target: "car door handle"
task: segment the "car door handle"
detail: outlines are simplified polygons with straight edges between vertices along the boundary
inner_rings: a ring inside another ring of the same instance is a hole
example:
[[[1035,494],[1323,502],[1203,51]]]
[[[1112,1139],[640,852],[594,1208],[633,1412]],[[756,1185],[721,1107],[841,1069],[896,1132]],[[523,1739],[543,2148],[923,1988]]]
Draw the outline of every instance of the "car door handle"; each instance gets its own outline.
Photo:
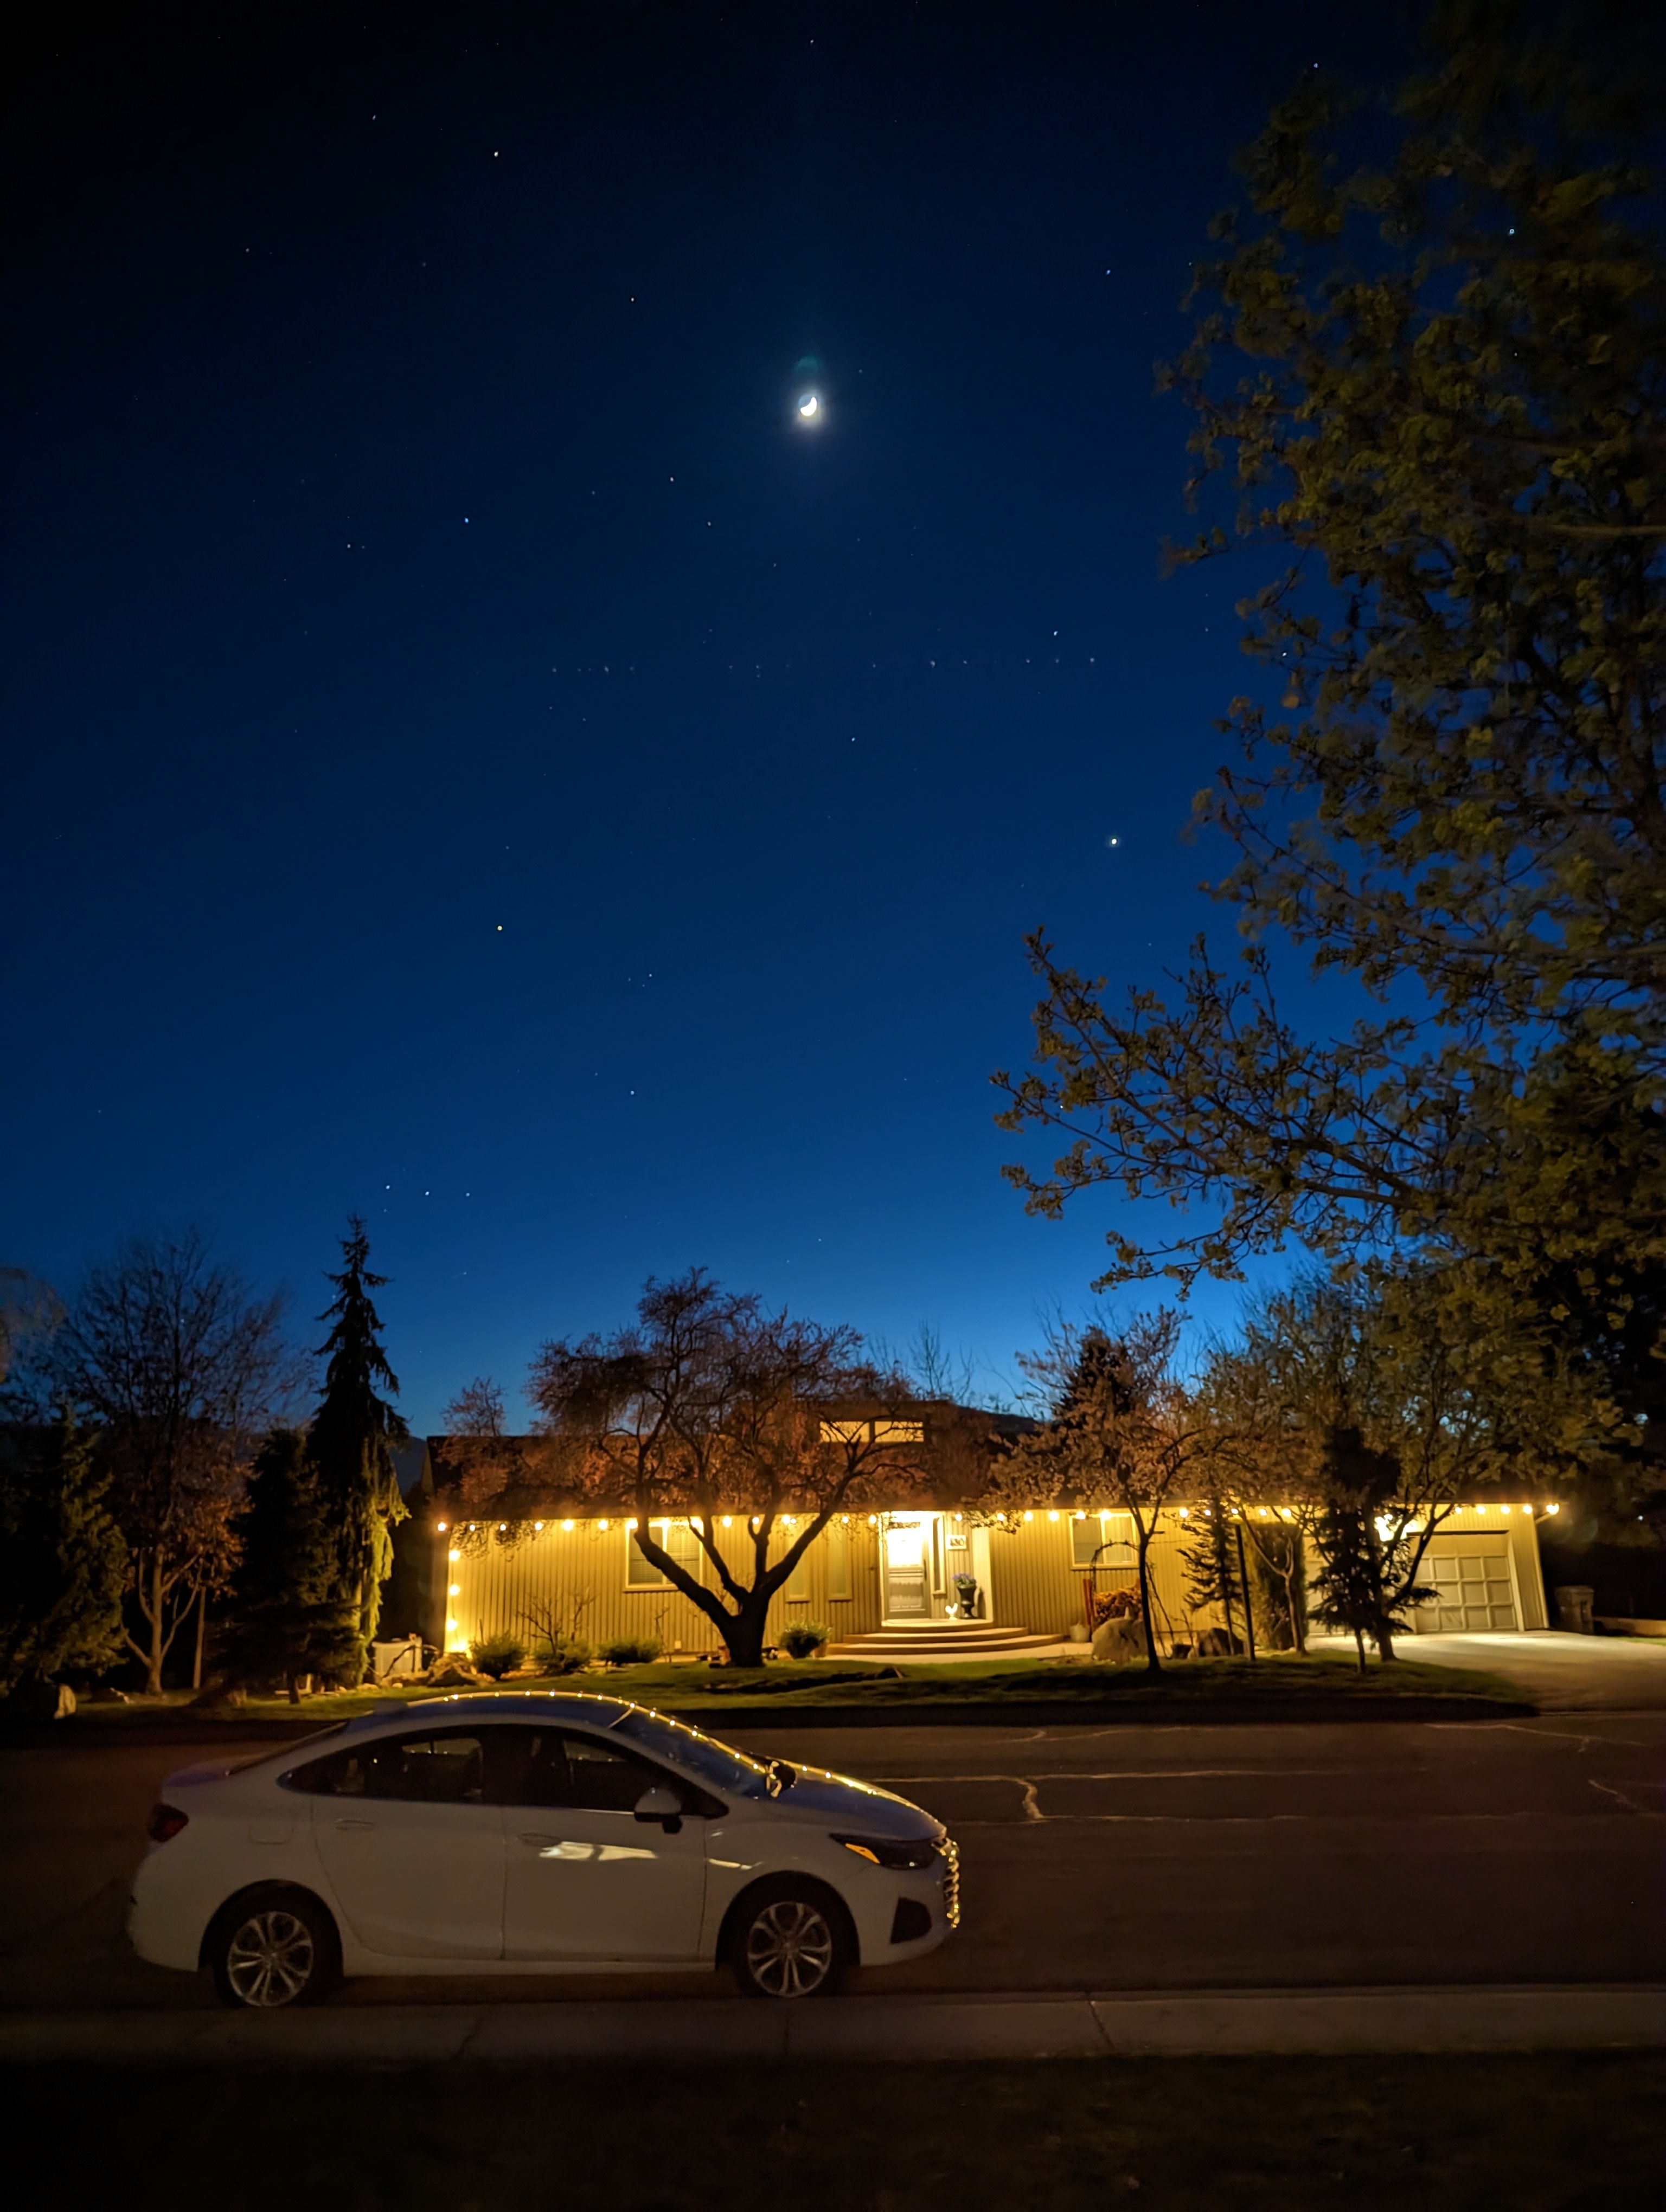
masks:
[[[338,1818],[335,1825],[339,1831],[370,1831],[377,1825],[372,1820],[350,1818]]]
[[[558,1844],[562,1839],[551,1834],[526,1832],[519,1835],[518,1838],[522,1844],[532,1847],[546,1847]]]

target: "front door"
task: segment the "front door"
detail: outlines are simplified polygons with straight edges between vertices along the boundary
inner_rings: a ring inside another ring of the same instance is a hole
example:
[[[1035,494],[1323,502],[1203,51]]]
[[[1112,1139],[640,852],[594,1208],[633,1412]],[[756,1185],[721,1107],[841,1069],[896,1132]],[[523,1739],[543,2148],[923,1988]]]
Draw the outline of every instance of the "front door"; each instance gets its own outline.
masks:
[[[705,1887],[705,1820],[690,1813],[670,1832],[660,1820],[637,1821],[633,1808],[646,1790],[658,1784],[689,1796],[666,1772],[620,1747],[581,1731],[532,1730],[517,1802],[507,1807],[506,1956],[511,1960],[684,1961],[698,1955]]]
[[[926,1620],[931,1618],[930,1516],[892,1516],[885,1528],[885,1618],[888,1620]]]
[[[337,1899],[353,1931],[367,1948],[393,1958],[501,1958],[505,1869],[504,1813],[486,1785],[484,1744],[477,1730],[453,1729],[379,1741],[335,1753],[310,1769],[314,1840]]]

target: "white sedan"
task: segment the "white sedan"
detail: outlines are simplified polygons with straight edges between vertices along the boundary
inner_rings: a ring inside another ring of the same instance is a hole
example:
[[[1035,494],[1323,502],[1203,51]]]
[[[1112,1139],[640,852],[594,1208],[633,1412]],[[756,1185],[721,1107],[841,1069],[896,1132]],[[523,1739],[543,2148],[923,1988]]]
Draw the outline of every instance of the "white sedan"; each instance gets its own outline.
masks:
[[[958,1851],[939,1822],[895,1794],[818,1769],[758,1762],[679,1722],[616,1698],[527,1692],[444,1698],[350,1721],[269,1757],[188,1767],[169,1778],[149,1823],[150,1847],[136,1875],[128,1931],[140,1957],[169,1968],[211,1971],[224,2002],[264,2008],[317,2001],[342,1975],[580,1973],[729,1964],[747,1994],[793,1999],[835,1990],[848,1967],[915,1959],[938,1947],[958,1921]]]

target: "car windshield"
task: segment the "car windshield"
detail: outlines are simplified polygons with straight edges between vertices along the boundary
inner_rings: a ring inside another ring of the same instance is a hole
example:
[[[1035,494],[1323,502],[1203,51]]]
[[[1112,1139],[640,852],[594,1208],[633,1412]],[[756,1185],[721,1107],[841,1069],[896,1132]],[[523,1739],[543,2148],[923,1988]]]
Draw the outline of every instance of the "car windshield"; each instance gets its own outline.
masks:
[[[625,1737],[644,1750],[661,1757],[714,1790],[753,1797],[770,1794],[769,1769],[741,1753],[685,1724],[638,1707],[630,1707],[613,1725],[612,1732]]]

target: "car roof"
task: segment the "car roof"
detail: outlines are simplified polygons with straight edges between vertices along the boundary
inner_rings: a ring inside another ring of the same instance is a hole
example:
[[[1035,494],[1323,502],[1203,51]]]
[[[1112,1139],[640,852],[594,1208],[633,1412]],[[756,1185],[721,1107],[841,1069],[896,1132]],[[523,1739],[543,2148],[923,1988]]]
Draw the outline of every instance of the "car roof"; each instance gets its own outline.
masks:
[[[368,1714],[355,1717],[344,1723],[344,1732],[359,1733],[401,1727],[414,1722],[446,1725],[476,1720],[562,1722],[609,1729],[632,1706],[629,1700],[583,1692],[525,1691],[474,1694],[463,1693],[382,1706]]]

